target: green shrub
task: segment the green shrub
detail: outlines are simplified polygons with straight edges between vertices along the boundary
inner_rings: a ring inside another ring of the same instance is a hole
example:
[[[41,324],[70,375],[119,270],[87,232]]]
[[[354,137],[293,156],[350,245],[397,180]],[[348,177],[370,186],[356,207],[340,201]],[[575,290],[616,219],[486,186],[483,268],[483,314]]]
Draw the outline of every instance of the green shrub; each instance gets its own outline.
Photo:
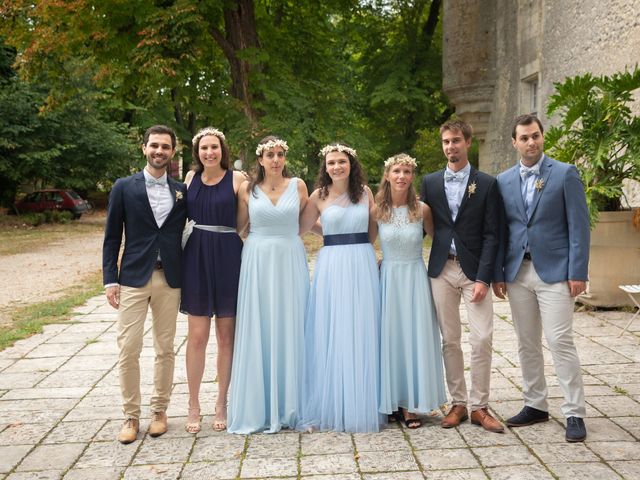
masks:
[[[66,224],[71,222],[74,218],[72,213],[68,211],[61,211],[56,213],[60,214],[58,216],[57,222],[59,223]]]
[[[45,214],[43,213],[30,213],[22,216],[24,223],[35,227],[45,223]]]

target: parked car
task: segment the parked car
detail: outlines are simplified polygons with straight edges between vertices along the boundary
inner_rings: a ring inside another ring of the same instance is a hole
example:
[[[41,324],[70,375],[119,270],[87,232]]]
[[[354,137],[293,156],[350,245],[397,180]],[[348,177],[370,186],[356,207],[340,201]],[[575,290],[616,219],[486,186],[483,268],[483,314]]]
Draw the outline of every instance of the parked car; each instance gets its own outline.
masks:
[[[79,196],[75,191],[68,189],[45,189],[32,192],[15,204],[15,208],[19,213],[40,212],[48,210],[70,211],[75,219],[80,218],[83,213],[90,209],[90,204]]]

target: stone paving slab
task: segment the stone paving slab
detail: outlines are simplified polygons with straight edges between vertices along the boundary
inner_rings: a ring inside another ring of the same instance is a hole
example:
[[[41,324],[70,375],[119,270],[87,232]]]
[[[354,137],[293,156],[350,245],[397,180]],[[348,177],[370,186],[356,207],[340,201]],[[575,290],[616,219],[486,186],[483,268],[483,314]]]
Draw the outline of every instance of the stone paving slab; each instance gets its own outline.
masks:
[[[586,396],[588,437],[585,443],[569,444],[564,441],[564,420],[560,410],[562,398],[549,351],[545,349],[545,368],[549,389],[550,421],[523,428],[509,429],[503,434],[493,434],[467,422],[454,429],[441,429],[441,410],[424,417],[424,427],[413,431],[393,422],[377,434],[315,433],[286,432],[240,436],[212,431],[213,398],[217,390],[215,366],[215,335],[211,336],[202,391],[203,431],[193,436],[183,430],[188,401],[185,364],[187,322],[180,314],[175,345],[177,357],[172,401],[168,410],[170,432],[156,439],[146,435],[152,386],[153,352],[150,323],[146,324],[141,360],[143,417],[137,442],[124,446],[114,440],[122,422],[117,370],[116,315],[101,297],[94,297],[77,310],[71,323],[47,325],[43,332],[0,352],[0,479],[118,480],[123,479],[251,479],[266,478],[320,480],[517,479],[640,479],[640,327],[618,337],[631,314],[624,312],[578,312],[575,319],[576,341],[582,361]],[[521,374],[514,331],[507,302],[496,302],[491,408],[503,420],[521,409]],[[468,359],[468,328],[464,328],[464,352]]]

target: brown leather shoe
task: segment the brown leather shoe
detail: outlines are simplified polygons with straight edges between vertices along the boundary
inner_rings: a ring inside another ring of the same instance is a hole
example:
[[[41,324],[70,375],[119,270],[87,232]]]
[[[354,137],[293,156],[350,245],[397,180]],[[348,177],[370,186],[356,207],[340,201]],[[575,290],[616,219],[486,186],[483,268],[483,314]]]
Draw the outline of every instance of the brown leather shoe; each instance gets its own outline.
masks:
[[[491,415],[486,407],[481,409],[475,410],[471,412],[471,424],[481,425],[485,429],[492,432],[497,433],[504,433],[504,426],[496,419]]]
[[[153,412],[151,422],[148,429],[148,434],[153,437],[157,437],[167,432],[168,427],[167,422],[167,416],[165,412]]]
[[[441,426],[444,428],[452,428],[458,426],[462,422],[468,420],[468,415],[467,408],[463,405],[453,405],[449,412],[441,422]]]
[[[128,444],[133,442],[137,439],[137,435],[139,430],[139,420],[134,418],[129,418],[125,420],[122,426],[117,439],[120,443],[124,444]]]

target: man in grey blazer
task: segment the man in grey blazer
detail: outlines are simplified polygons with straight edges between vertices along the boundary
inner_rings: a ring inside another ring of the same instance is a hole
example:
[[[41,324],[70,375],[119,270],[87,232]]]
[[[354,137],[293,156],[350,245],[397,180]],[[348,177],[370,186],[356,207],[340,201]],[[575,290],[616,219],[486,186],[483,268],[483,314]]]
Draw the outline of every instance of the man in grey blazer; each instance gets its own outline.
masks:
[[[504,206],[504,221],[493,286],[494,293],[501,299],[508,295],[519,346],[518,350],[523,379],[524,408],[505,423],[512,428],[548,421],[547,385],[544,374],[544,364],[541,337],[543,331],[551,352],[559,383],[564,395],[562,411],[567,420],[566,440],[570,442],[583,441],[586,437],[584,391],[579,360],[573,337],[573,313],[575,297],[585,290],[588,270],[589,242],[589,217],[583,185],[575,166],[556,161],[543,153],[544,138],[543,127],[538,118],[532,115],[521,115],[515,119],[512,135],[513,145],[520,155],[520,161],[513,167],[500,174],[497,179]]]

